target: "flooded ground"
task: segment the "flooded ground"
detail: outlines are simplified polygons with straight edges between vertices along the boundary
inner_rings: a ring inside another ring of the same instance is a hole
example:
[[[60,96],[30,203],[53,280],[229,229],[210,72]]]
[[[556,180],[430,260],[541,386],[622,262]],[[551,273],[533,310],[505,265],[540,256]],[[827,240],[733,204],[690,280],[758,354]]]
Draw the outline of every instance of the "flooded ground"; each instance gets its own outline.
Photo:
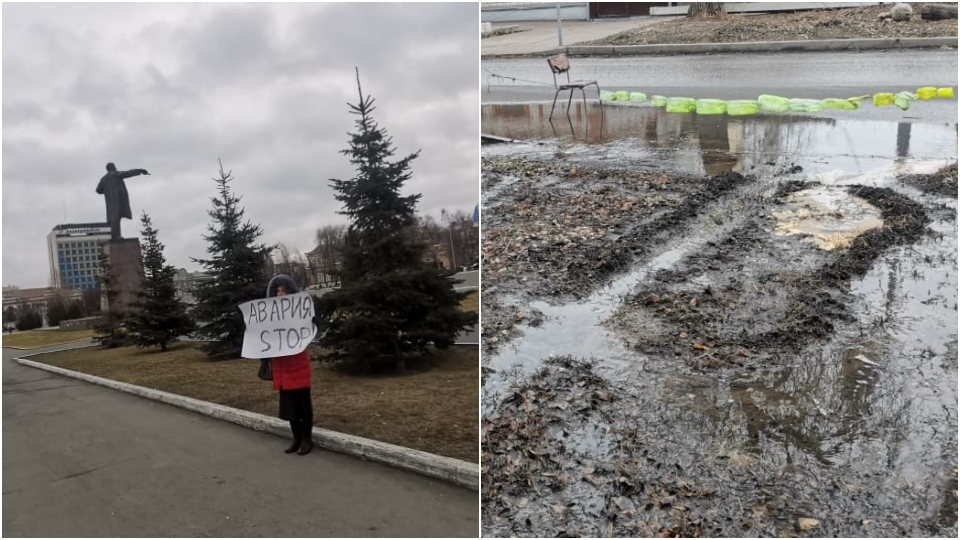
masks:
[[[482,467],[484,536],[957,536],[957,223],[956,170],[936,173],[957,160],[957,125],[903,124],[790,116],[737,118],[666,114],[653,109],[580,110],[544,121],[547,105],[484,106],[483,132],[521,142],[483,147],[484,353]]]

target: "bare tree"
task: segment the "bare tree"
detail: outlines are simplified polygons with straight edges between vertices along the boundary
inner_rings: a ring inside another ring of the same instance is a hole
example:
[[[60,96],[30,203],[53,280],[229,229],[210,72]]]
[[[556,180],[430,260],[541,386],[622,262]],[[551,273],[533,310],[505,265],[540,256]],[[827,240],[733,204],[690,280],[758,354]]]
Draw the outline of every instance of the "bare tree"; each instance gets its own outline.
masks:
[[[695,2],[690,4],[687,16],[693,18],[698,17],[719,16],[725,14],[724,2]]]
[[[292,250],[282,243],[279,243],[273,254],[274,264],[274,273],[281,274],[287,274],[297,283],[300,288],[305,288],[308,282],[305,266],[301,257],[298,251]]]
[[[347,225],[328,225],[318,229],[316,235],[318,247],[312,252],[314,259],[311,265],[318,277],[317,281],[325,285],[332,285],[339,281],[339,276],[346,239]]]

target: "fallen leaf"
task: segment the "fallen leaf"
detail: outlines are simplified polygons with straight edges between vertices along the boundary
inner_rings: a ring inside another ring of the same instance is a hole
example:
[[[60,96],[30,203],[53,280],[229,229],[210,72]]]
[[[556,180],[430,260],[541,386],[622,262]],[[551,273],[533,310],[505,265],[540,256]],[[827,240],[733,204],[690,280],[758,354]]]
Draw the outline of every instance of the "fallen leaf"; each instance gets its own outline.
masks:
[[[818,527],[820,523],[817,519],[803,517],[798,519],[798,526],[801,531],[807,531]]]

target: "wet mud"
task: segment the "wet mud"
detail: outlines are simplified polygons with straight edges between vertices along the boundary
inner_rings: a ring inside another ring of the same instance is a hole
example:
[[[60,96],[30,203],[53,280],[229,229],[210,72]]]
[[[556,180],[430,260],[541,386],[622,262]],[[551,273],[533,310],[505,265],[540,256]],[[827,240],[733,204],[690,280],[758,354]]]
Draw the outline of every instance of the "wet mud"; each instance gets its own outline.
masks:
[[[811,435],[809,423],[765,411],[777,397],[795,399],[745,384],[735,386],[728,399],[711,392],[711,383],[688,377],[664,378],[665,386],[652,393],[638,392],[630,385],[597,376],[594,363],[566,357],[547,359],[538,373],[513,385],[507,397],[487,413],[482,430],[482,517],[485,536],[616,537],[682,537],[911,536],[949,533],[956,520],[956,472],[944,471],[940,500],[929,501],[925,487],[898,482],[867,467],[850,467],[838,475]],[[709,404],[723,397],[708,415],[693,413],[689,401]],[[676,389],[698,392],[684,399],[662,400]]]
[[[483,310],[482,534],[486,536],[799,537],[957,536],[957,207],[955,193],[923,187],[943,182],[943,166],[956,161],[955,128],[863,127],[896,136],[895,155],[871,153],[876,145],[835,155],[825,145],[807,156],[804,151],[860,125],[812,119],[773,125],[759,119],[718,131],[706,123],[673,129],[677,119],[643,116],[629,128],[657,138],[656,148],[632,138],[583,144],[552,140],[491,145],[484,149]],[[692,155],[689,127],[699,129],[701,160]]]
[[[520,141],[483,146],[483,311],[482,532],[483,536],[804,537],[957,536],[957,231],[956,126],[875,122],[791,116],[737,120],[630,110],[607,112],[578,109],[568,125],[547,123],[548,105],[484,106],[483,131]]]
[[[762,210],[717,242],[709,242],[706,248],[683,259],[674,268],[661,270],[629,296],[611,321],[630,346],[648,354],[671,355],[699,369],[724,366],[743,368],[769,364],[784,354],[793,354],[797,348],[832,335],[838,322],[861,322],[851,310],[850,280],[863,277],[880,255],[891,246],[913,243],[923,234],[929,221],[921,205],[887,188],[852,186],[843,188],[851,195],[864,200],[879,210],[884,225],[858,234],[847,248],[826,251],[813,249],[799,238],[777,236],[771,214],[776,214],[777,201],[811,186],[796,182],[780,186],[769,206],[773,211]]]
[[[954,198],[958,198],[958,165],[955,163],[930,174],[919,174],[907,175],[902,178],[904,182],[917,188],[925,192]]]
[[[522,301],[503,299],[512,295],[555,299],[578,298],[590,292],[613,273],[626,267],[666,230],[671,232],[689,222],[702,206],[749,182],[750,178],[731,171],[711,178],[636,170],[599,168],[579,163],[546,163],[512,159],[483,160],[483,191],[503,200],[484,222],[482,252],[484,263],[483,327],[482,334],[484,346],[490,351],[520,334],[516,327],[528,319],[536,323],[543,315],[522,307]]]

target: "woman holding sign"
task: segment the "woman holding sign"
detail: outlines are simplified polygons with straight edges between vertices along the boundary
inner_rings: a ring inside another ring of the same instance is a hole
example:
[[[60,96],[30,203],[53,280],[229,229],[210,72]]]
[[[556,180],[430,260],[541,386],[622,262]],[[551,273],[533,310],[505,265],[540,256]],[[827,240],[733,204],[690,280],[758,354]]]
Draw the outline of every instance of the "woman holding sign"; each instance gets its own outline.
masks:
[[[311,391],[311,366],[308,352],[305,348],[302,352],[290,356],[274,357],[271,362],[272,368],[273,388],[279,391],[280,399],[279,415],[281,419],[289,421],[294,439],[292,445],[284,451],[289,454],[295,452],[299,455],[307,455],[313,448],[312,434],[313,422],[313,413]],[[267,297],[276,297],[298,293],[298,288],[294,280],[288,275],[280,274],[271,279],[267,291]]]

